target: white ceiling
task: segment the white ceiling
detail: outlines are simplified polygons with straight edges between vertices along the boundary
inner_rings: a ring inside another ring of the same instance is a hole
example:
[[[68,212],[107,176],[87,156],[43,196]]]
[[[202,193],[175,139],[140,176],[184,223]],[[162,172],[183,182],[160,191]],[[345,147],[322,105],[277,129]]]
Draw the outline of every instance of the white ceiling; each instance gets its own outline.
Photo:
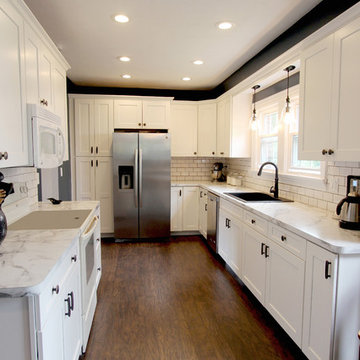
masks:
[[[219,84],[320,2],[320,0],[101,0],[24,0],[71,65],[68,75],[73,82],[79,85],[176,89],[210,89]],[[111,17],[120,13],[125,14],[131,19],[127,24],[116,23]],[[236,24],[231,30],[221,31],[215,25],[225,20]],[[127,63],[120,62],[116,57],[127,55],[132,59]],[[205,64],[196,66],[191,61],[201,58]],[[121,74],[131,74],[132,79],[122,79]],[[186,82],[181,80],[185,76],[189,76],[193,80]]]

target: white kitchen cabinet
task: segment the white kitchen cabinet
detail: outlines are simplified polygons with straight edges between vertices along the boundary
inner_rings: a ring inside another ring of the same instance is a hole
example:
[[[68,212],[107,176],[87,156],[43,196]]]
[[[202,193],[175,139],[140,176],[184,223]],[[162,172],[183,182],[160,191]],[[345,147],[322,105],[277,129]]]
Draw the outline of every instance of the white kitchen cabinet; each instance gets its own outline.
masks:
[[[198,111],[197,104],[193,102],[189,103],[179,102],[171,103],[171,119],[170,123],[171,143],[171,156],[197,156],[197,121]]]
[[[28,134],[26,116],[26,108],[25,89],[25,78],[24,47],[23,43],[24,35],[23,20],[21,16],[8,0],[0,0],[0,31],[2,35],[0,38],[0,47],[2,55],[0,58],[0,66],[2,75],[0,89],[0,100],[1,116],[0,125],[1,129],[0,134],[0,168],[6,167],[23,166],[28,165],[29,160],[28,147]]]
[[[197,155],[207,157],[216,155],[216,147],[217,129],[216,125],[217,119],[217,108],[216,103],[207,103],[203,104],[198,104],[198,120],[197,143]]]
[[[216,142],[217,149],[216,151],[216,155],[222,157],[229,157],[230,153],[230,97],[226,97],[226,98],[220,101],[217,105],[217,118],[216,137],[217,135]]]
[[[175,187],[175,186],[171,188],[171,231],[199,231],[199,187]]]
[[[332,350],[333,333],[335,318],[335,307],[336,287],[337,255],[310,243],[307,250],[305,288],[304,307],[304,314],[303,335],[302,350],[309,359],[332,359]]]
[[[25,54],[26,76],[26,102],[32,104],[37,104],[44,107],[58,115],[61,119],[61,126],[67,145],[67,105],[66,82],[66,72],[69,66],[64,67],[52,54],[49,48],[51,46],[44,42],[29,23],[25,22]],[[68,153],[67,146],[65,146],[66,150],[64,158],[66,161],[68,158]]]
[[[207,190],[201,189],[199,191],[199,230],[202,235],[206,238],[207,236]]]
[[[170,101],[150,100],[142,100],[143,112],[143,119],[142,124],[144,129],[168,129],[170,120]]]
[[[170,219],[171,225],[171,231],[181,231],[182,229],[182,221],[183,217],[182,204],[183,188],[181,187],[171,187],[171,221]]]
[[[302,336],[303,308],[304,281],[305,271],[305,260],[294,255],[282,246],[277,244],[256,230],[256,219],[255,222],[251,224],[254,228],[244,224],[243,228],[242,267],[242,280],[278,322],[299,347],[301,346]],[[304,243],[306,239],[301,239]],[[244,217],[246,219],[247,211]]]
[[[360,154],[360,145],[357,135],[360,130],[360,125],[357,120],[358,114],[356,107],[357,97],[357,87],[360,80],[360,70],[358,66],[358,59],[360,55],[360,19],[357,19],[304,51],[301,56],[300,89],[300,117],[299,140],[299,159],[322,160],[358,161]]]
[[[130,99],[116,99],[114,102],[114,127],[117,129],[169,129],[170,109],[170,100],[158,100],[154,99],[152,100]]]
[[[96,200],[100,201],[101,217],[101,229],[103,233],[112,233],[114,228],[113,219],[113,196],[112,157],[76,157],[76,200]]]
[[[112,156],[112,144],[113,122],[113,99],[75,98],[75,144],[76,156]]]
[[[219,213],[219,218],[218,225],[219,223],[218,248],[218,253],[238,276],[241,277],[241,265],[242,261],[241,256],[242,239],[243,235],[242,228],[243,228],[242,223],[239,219],[239,217],[234,215],[232,212],[228,211],[225,207],[221,206]]]

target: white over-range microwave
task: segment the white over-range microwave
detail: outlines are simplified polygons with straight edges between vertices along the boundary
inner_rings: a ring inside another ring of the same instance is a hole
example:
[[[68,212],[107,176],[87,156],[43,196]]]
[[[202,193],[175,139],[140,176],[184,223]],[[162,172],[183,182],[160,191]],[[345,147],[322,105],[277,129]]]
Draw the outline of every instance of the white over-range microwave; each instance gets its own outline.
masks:
[[[30,157],[32,157],[31,162],[36,168],[55,168],[60,166],[63,162],[65,151],[65,142],[64,135],[61,128],[61,117],[38,105],[34,104],[27,104],[27,114],[32,136],[31,140]]]

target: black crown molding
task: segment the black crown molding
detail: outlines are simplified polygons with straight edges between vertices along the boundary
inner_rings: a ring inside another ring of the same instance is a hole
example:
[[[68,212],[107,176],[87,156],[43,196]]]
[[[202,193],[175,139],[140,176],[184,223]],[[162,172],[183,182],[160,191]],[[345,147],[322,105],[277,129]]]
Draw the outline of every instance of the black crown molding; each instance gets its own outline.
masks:
[[[208,90],[182,90],[160,89],[129,88],[113,87],[104,87],[82,86],[74,84],[70,79],[67,79],[67,90],[69,94],[95,94],[118,95],[149,96],[159,96],[174,97],[175,100],[191,100],[196,101],[201,100],[214,99],[221,95],[232,88],[295,45],[326,24],[358,2],[358,0],[324,0],[315,7],[292,26],[278,37],[221,83],[212,89]]]

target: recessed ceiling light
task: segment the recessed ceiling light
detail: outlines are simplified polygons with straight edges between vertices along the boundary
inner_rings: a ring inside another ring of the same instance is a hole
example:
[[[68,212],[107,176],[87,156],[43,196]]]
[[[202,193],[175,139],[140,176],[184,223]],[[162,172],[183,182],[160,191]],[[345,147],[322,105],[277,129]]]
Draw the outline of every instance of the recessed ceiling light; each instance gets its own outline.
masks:
[[[227,30],[231,28],[232,28],[233,24],[229,22],[222,22],[217,25],[219,29],[223,30]]]
[[[125,56],[121,56],[120,58],[119,56],[119,60],[123,62],[129,62],[131,59],[129,57]]]
[[[127,74],[125,74],[121,76],[125,79],[130,79],[131,77],[131,75]]]
[[[129,22],[129,18],[125,15],[121,14],[117,14],[119,15],[114,16],[114,20],[117,22],[121,23],[125,23]]]
[[[204,61],[200,60],[197,60],[193,61],[193,64],[197,65],[201,65],[204,64]]]
[[[189,81],[192,79],[189,77],[183,77],[182,80],[185,81]]]

